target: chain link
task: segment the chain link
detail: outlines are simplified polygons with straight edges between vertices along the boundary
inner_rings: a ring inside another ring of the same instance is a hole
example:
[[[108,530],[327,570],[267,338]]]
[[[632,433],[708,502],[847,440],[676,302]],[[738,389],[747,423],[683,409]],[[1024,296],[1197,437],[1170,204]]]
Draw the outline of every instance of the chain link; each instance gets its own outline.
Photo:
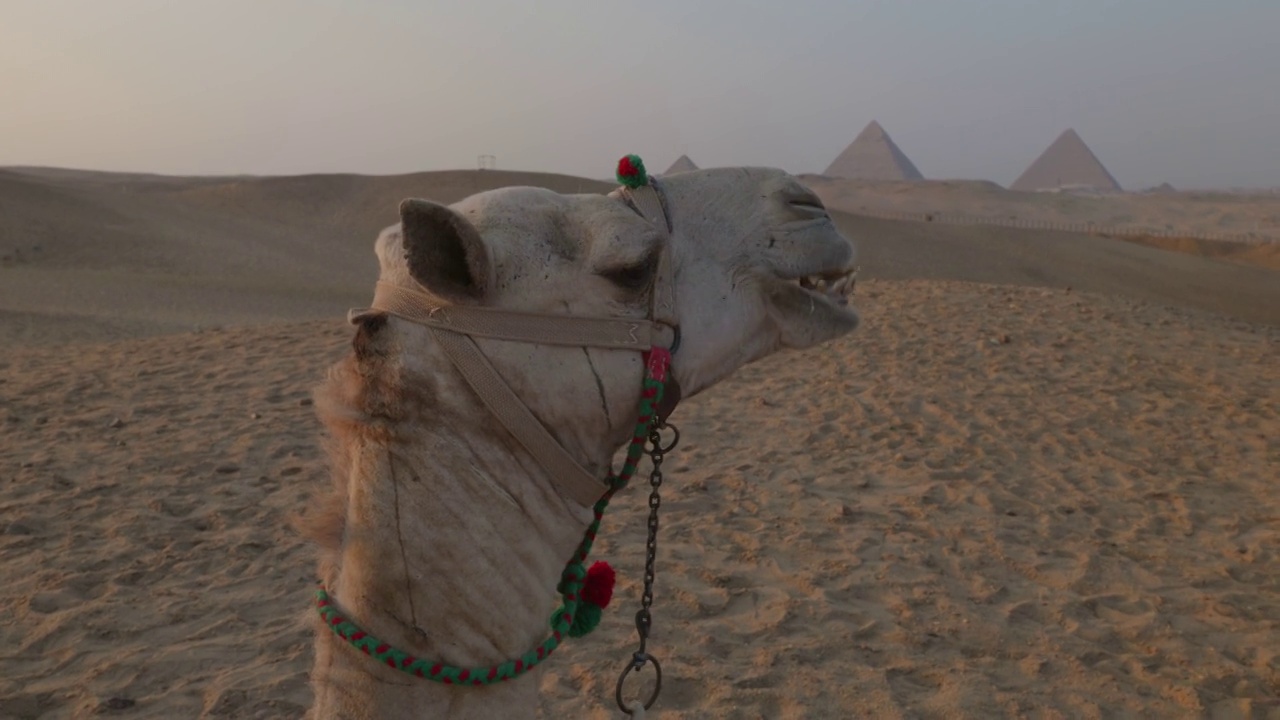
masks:
[[[649,432],[650,449],[648,453],[652,462],[650,477],[651,491],[648,500],[650,510],[647,523],[646,561],[643,579],[644,583],[641,601],[641,609],[637,614],[636,622],[641,644],[640,653],[644,653],[644,648],[652,622],[651,612],[657,545],[657,535],[659,528],[659,511],[661,503],[660,489],[663,479],[661,468],[664,458],[661,435],[661,428],[656,422]]]
[[[657,675],[654,691],[643,707],[648,710],[656,699],[661,687],[661,669],[656,658],[647,653],[647,642],[652,625],[651,607],[653,600],[653,592],[661,500],[660,489],[663,481],[662,466],[665,454],[673,449],[679,441],[679,432],[677,428],[664,422],[655,422],[650,429],[648,437],[650,448],[646,451],[651,460],[652,468],[650,475],[649,515],[647,525],[646,557],[640,610],[636,612],[635,620],[639,643],[639,647],[619,680],[616,690],[616,696],[620,708],[629,715],[633,713],[622,701],[622,684],[629,673],[641,670],[647,664],[653,664]],[[673,436],[668,444],[662,445],[662,430],[672,430]]]

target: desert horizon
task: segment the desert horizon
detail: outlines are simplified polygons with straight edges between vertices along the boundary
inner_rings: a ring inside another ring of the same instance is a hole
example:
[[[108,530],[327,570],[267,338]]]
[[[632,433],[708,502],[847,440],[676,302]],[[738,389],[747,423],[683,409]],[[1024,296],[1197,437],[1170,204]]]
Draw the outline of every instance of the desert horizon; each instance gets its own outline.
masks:
[[[561,174],[492,170],[433,171],[395,175],[323,174],[280,176],[191,177],[66,170],[0,171],[0,264],[8,280],[0,290],[1,336],[74,340],[73,328],[93,340],[263,320],[315,318],[364,303],[376,274],[371,241],[382,228],[395,222],[395,203],[406,197],[421,197],[447,203],[496,186],[533,185],[568,193],[605,193],[615,186],[607,182]],[[1280,217],[1280,197],[1228,197],[1195,193],[1077,195],[1010,191],[979,183],[936,181],[894,182],[837,179],[801,175],[851,235],[913,238],[902,242],[927,243],[931,250],[883,249],[892,256],[912,254],[941,278],[1099,289],[1233,313],[1235,317],[1272,322],[1275,307],[1249,298],[1273,282],[1268,274],[1247,275],[1238,283],[1220,262],[1280,270],[1280,241],[1255,229]],[[1122,253],[1147,258],[1129,245],[1138,244],[1214,261],[1202,265],[1210,279],[1198,298],[1175,283],[1201,284],[1199,264],[1162,253],[1151,254],[1152,272],[1134,275],[1127,270],[1107,283],[1090,276],[1089,264],[1108,275],[1117,272],[1106,257],[1115,239]],[[994,262],[1009,264],[1009,253],[1058,255],[1069,241],[1083,254],[1070,273],[1041,259],[1031,273],[988,270],[963,257],[965,243],[978,243]],[[864,254],[877,252],[889,241],[868,236]],[[872,278],[887,270],[871,260],[863,270]],[[1181,279],[1173,284],[1154,268],[1166,268]],[[1089,224],[1089,232],[1059,229]],[[1241,236],[1249,242],[1209,239]]]

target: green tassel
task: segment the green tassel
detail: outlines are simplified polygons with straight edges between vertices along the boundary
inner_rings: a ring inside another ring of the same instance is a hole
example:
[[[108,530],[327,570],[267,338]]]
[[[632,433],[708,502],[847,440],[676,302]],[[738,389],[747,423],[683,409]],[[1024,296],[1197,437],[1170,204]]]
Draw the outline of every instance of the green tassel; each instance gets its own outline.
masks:
[[[568,631],[569,637],[581,637],[589,633],[598,626],[602,618],[603,611],[600,607],[590,603],[584,602],[579,605],[571,626]]]

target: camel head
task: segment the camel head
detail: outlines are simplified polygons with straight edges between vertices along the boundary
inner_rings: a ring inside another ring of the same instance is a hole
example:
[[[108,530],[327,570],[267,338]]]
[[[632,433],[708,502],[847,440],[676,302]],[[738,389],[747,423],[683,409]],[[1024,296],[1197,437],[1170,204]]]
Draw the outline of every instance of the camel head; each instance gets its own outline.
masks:
[[[855,329],[859,318],[848,302],[856,253],[853,243],[839,233],[818,196],[784,171],[766,168],[719,168],[683,173],[665,178],[662,185],[671,209],[673,228],[671,251],[675,268],[677,315],[683,337],[674,370],[687,398],[710,386],[742,366],[784,348],[802,350],[839,337]]]
[[[420,200],[406,200],[401,207],[401,223],[384,231],[377,243],[382,281],[421,289],[450,303],[539,313],[644,319],[649,313],[653,280],[663,253],[669,254],[681,343],[673,354],[672,371],[687,398],[722,380],[739,367],[784,348],[804,350],[854,330],[859,319],[847,302],[855,256],[853,244],[839,233],[818,197],[785,172],[759,167],[698,170],[661,180],[672,231],[641,216],[615,195],[563,195],[538,188],[510,187],[477,194],[448,207]],[[534,414],[591,470],[606,471],[613,451],[631,435],[643,369],[640,352],[542,345],[478,338],[480,348]],[[394,323],[403,353],[430,352],[421,328]]]

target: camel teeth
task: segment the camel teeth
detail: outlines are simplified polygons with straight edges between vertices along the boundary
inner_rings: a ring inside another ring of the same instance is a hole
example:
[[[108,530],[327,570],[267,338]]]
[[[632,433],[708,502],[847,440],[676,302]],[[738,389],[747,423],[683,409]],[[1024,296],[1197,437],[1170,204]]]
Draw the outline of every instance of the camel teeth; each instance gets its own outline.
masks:
[[[796,281],[799,286],[807,290],[822,294],[838,304],[847,304],[848,298],[852,292],[856,279],[856,270],[841,274],[817,275],[803,276]]]
[[[841,291],[846,298],[853,294],[856,284],[858,268],[855,268],[843,277]]]

